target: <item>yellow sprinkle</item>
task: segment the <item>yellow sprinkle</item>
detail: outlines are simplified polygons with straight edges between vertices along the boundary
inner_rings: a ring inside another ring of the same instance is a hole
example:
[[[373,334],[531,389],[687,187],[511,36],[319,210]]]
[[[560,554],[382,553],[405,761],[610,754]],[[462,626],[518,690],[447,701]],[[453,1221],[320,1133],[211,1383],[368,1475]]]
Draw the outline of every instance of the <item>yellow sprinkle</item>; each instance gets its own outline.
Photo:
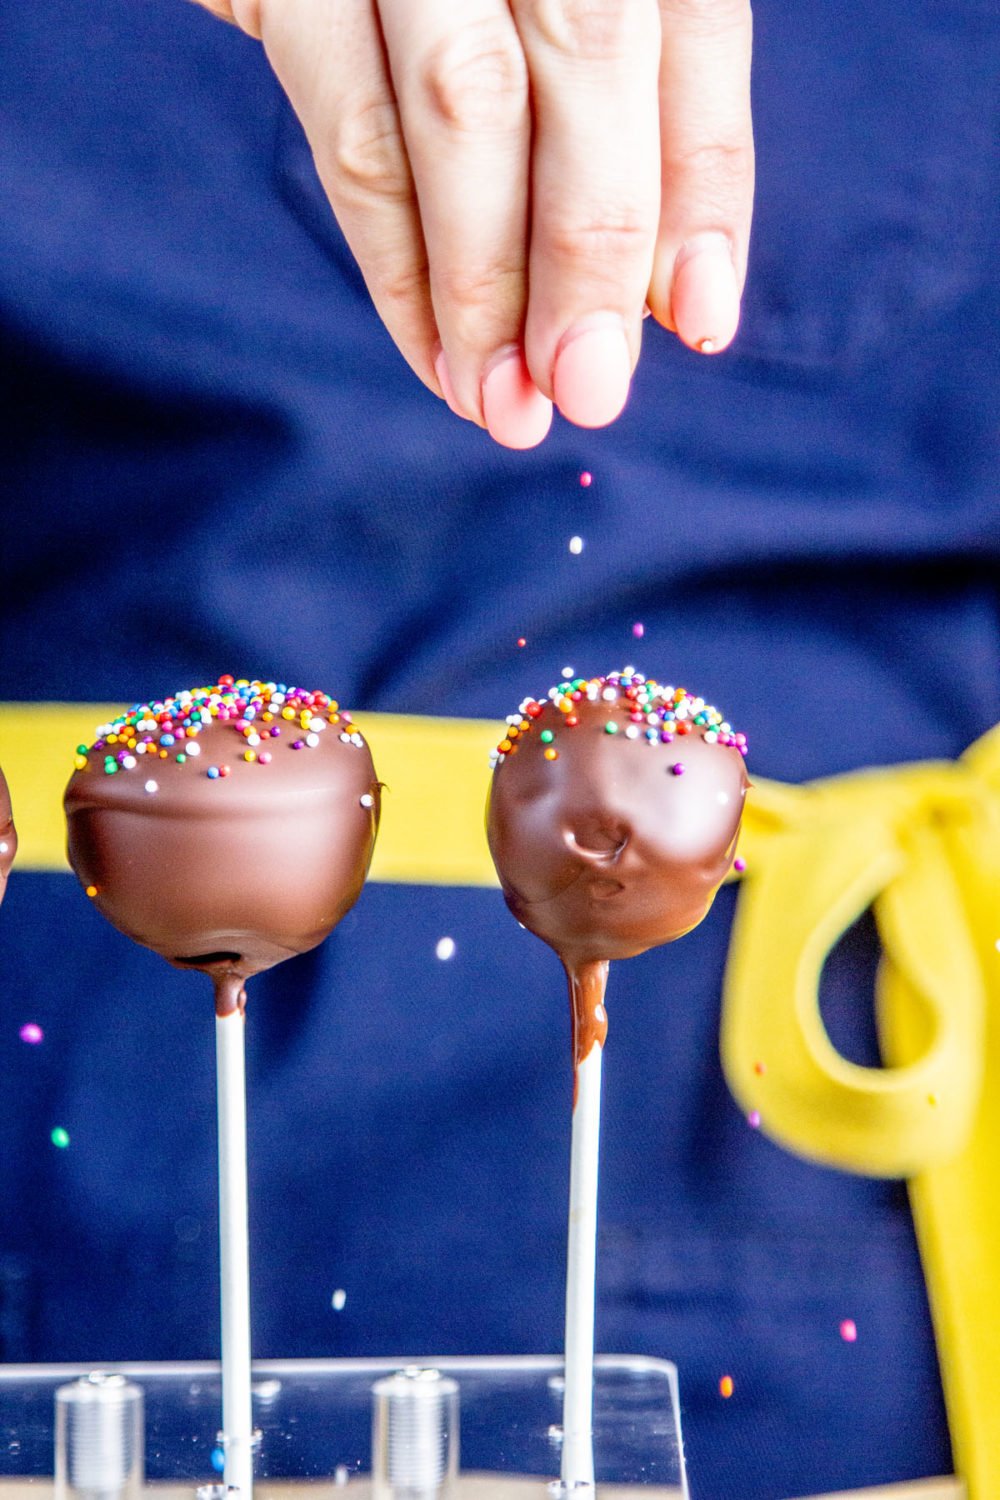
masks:
[[[247,762],[252,762],[256,760],[257,756],[255,750],[249,749],[244,752],[243,759]]]
[[[938,1101],[936,1095],[932,1093],[928,1095],[928,1104],[932,1106],[936,1106]]]
[[[110,733],[107,737],[106,743],[113,744],[118,742],[118,735],[114,733]]]
[[[90,898],[96,897],[99,889],[93,885],[86,886],[86,895]]]
[[[505,754],[512,748],[512,742],[508,739],[504,738],[499,744],[498,749],[500,753]]]
[[[76,769],[85,769],[88,763],[87,757],[83,755],[77,755],[74,760],[74,762]]]
[[[268,723],[272,722],[273,718],[273,713],[269,711],[264,711],[261,716],[263,721]]]
[[[293,720],[295,717],[295,710],[289,707],[282,708],[281,715],[284,720]]]
[[[731,1376],[725,1375],[720,1379],[719,1386],[720,1395],[725,1399],[729,1398],[733,1395],[734,1389],[734,1383]]]

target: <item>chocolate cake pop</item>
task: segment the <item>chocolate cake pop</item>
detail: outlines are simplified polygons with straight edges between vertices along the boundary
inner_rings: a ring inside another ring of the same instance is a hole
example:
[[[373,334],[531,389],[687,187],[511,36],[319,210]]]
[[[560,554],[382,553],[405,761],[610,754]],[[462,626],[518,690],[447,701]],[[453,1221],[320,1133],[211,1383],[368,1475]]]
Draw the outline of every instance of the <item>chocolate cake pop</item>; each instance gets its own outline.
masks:
[[[119,930],[179,967],[206,971],[215,981],[217,1010],[221,1015],[244,1003],[245,979],[321,942],[359,897],[372,854],[379,816],[379,786],[367,745],[347,714],[325,693],[223,676],[217,684],[141,705],[99,729],[93,746],[80,745],[65,797],[70,864],[98,908]]]
[[[17,850],[17,835],[13,820],[11,801],[8,786],[1,767],[0,770],[0,902],[2,902],[6,887],[7,878]]]
[[[629,668],[608,677],[567,680],[541,701],[525,699],[496,751],[487,822],[489,843],[507,904],[519,921],[551,946],[571,969],[590,962],[630,957],[680,937],[702,920],[732,862],[748,782],[744,767],[745,742],[714,708],[680,688],[664,687]]]

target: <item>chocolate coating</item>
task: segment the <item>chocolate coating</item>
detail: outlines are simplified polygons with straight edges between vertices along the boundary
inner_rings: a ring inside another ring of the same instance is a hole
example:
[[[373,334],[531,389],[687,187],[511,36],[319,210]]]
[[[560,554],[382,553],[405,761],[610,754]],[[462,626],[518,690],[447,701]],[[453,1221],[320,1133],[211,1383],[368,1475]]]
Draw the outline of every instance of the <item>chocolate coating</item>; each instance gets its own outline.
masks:
[[[8,786],[1,767],[0,770],[0,902],[2,902],[6,887],[7,878],[17,850],[17,835],[13,820],[11,801]]]
[[[550,700],[494,771],[487,813],[487,834],[507,905],[520,922],[552,947],[578,982],[584,966],[636,955],[686,934],[704,918],[732,862],[748,783],[740,750],[733,745],[707,742],[698,727],[666,744],[626,736],[631,708],[621,696],[613,703],[583,700],[573,705],[574,727]],[[550,747],[540,740],[543,729],[553,732]],[[545,759],[546,748],[556,750],[557,758]]]
[[[367,744],[343,740],[333,725],[325,730],[314,747],[293,749],[291,734],[267,742],[271,763],[244,760],[246,740],[232,723],[215,720],[198,733],[199,756],[178,764],[173,747],[164,760],[155,752],[136,757],[135,767],[105,775],[103,754],[94,748],[70,779],[65,796],[69,861],[84,887],[95,888],[94,904],[120,931],[180,967],[207,971],[216,983],[217,1011],[226,1013],[242,1003],[245,978],[319,944],[358,899],[370,862],[379,820],[379,786]],[[211,780],[206,768],[226,765],[227,773]]]

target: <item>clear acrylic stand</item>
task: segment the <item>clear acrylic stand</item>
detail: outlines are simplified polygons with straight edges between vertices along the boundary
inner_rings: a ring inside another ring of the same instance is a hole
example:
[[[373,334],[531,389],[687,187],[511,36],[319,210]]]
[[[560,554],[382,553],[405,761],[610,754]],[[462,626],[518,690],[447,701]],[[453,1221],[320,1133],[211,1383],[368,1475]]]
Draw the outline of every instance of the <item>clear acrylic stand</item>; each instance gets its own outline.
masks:
[[[255,1500],[295,1500],[304,1489],[345,1490],[350,1500],[551,1500],[559,1495],[562,1360],[527,1356],[505,1358],[451,1358],[262,1362],[254,1364]],[[144,1456],[126,1489],[121,1455],[115,1455],[114,1413],[101,1437],[111,1477],[107,1484],[94,1482],[92,1457],[60,1456],[60,1500],[126,1500],[137,1485],[155,1489],[166,1500],[192,1500],[200,1486],[217,1487],[201,1500],[222,1500],[220,1434],[221,1378],[218,1364],[150,1364],[99,1365],[142,1389]],[[688,1500],[681,1444],[676,1370],[665,1361],[635,1356],[602,1356],[596,1361],[594,1424],[596,1495],[623,1500]],[[92,1373],[95,1366],[0,1366],[0,1500],[48,1500],[54,1484],[56,1391]],[[448,1430],[435,1432],[432,1408],[422,1405],[416,1427],[409,1425],[405,1400],[395,1408],[395,1428],[386,1436],[373,1387],[398,1370],[436,1370],[443,1379],[413,1379],[420,1398],[433,1389],[449,1391]]]

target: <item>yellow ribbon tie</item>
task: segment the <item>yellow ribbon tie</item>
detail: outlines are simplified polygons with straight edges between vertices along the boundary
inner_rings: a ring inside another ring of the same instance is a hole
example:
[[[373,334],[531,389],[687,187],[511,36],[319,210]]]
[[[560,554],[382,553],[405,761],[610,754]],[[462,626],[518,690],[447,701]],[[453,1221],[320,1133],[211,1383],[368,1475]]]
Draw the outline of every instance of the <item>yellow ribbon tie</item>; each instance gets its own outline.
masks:
[[[1000,1164],[1000,799],[1000,726],[975,743],[956,763],[919,763],[853,773],[797,788],[761,782],[749,797],[739,851],[747,861],[726,976],[721,1041],[725,1077],[742,1108],[760,1111],[761,1128],[793,1152],[833,1167],[876,1176],[907,1177],[935,1328],[956,1465],[972,1500],[995,1500],[1000,1493],[1000,1209],[995,1182]],[[863,1068],[837,1054],[821,1021],[817,995],[823,961],[843,932],[871,906],[884,948],[874,998],[885,1068]]]

